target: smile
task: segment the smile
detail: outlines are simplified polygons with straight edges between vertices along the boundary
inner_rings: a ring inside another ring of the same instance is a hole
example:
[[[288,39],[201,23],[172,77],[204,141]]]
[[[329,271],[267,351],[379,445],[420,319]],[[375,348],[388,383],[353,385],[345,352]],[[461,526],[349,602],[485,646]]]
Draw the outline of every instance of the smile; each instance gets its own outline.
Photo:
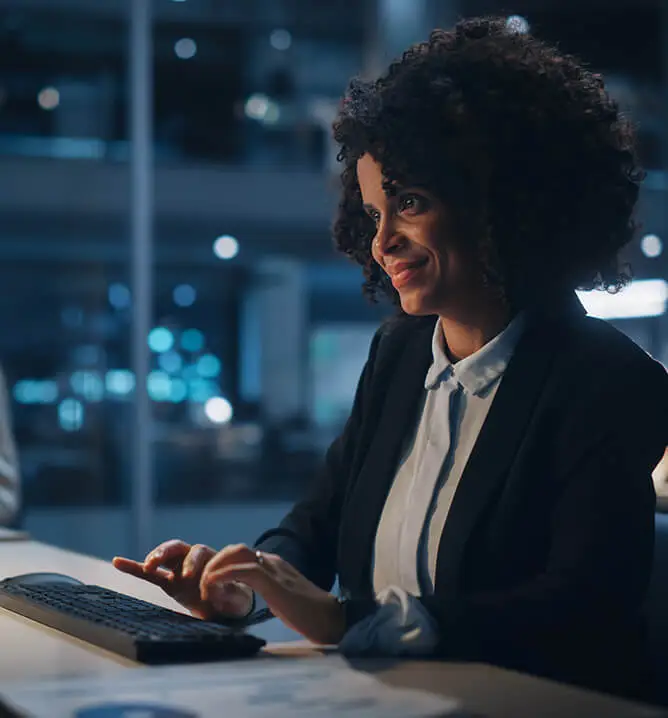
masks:
[[[397,271],[393,271],[389,274],[392,283],[396,290],[406,285],[414,280],[420,272],[426,265],[428,261],[426,259],[419,262],[408,265],[405,265]]]

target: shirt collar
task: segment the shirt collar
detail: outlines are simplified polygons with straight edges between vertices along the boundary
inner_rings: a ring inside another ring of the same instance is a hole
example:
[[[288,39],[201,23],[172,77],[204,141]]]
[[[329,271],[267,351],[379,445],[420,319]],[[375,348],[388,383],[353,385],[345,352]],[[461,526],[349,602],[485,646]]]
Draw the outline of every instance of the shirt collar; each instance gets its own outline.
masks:
[[[426,376],[425,385],[426,390],[435,389],[443,381],[453,378],[470,394],[480,394],[504,373],[525,326],[525,314],[519,313],[504,330],[475,353],[453,365],[447,355],[445,348],[445,339],[440,322],[437,318],[432,339],[433,362]]]

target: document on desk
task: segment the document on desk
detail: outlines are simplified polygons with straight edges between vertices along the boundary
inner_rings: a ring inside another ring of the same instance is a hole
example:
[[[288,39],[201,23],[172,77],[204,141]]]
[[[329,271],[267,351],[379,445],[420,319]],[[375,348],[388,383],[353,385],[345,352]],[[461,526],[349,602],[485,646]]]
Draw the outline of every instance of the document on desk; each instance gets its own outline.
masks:
[[[454,701],[422,691],[392,687],[373,675],[353,669],[338,657],[330,659],[304,659],[272,658],[226,663],[128,669],[121,669],[107,676],[59,680],[43,680],[27,683],[0,686],[0,699],[10,709],[30,718],[85,718],[139,716],[143,718],[287,718],[329,718],[351,716],[358,718],[463,718],[465,714]]]

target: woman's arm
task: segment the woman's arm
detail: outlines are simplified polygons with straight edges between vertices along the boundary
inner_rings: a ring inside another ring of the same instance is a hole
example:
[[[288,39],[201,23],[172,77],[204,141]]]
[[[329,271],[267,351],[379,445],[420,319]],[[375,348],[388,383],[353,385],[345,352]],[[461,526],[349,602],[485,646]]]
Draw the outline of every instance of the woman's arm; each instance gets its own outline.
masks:
[[[355,453],[359,445],[364,419],[367,413],[370,389],[379,345],[383,332],[382,326],[376,333],[372,341],[368,358],[359,380],[352,411],[341,434],[332,444],[327,452],[323,467],[305,499],[297,503],[276,529],[272,529],[261,536],[256,543],[256,548],[268,553],[279,555],[312,582],[327,591],[331,589],[336,575],[336,555],[341,508]]]

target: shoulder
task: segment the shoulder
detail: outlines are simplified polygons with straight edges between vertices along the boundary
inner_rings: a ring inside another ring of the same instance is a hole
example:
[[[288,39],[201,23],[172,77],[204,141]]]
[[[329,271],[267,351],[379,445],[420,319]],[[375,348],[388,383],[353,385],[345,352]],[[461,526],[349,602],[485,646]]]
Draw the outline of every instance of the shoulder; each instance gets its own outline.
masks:
[[[581,317],[567,325],[559,336],[552,377],[550,394],[553,402],[569,415],[568,423],[585,433],[594,436],[601,432],[612,432],[631,444],[633,435],[638,434],[638,443],[646,442],[656,448],[668,444],[668,373],[663,366],[623,333],[608,323],[589,317]]]
[[[618,387],[624,386],[628,382],[632,383],[643,382],[647,384],[654,382],[657,391],[668,392],[668,374],[665,368],[625,334],[605,321],[590,317],[581,317],[576,321],[569,323],[559,353],[562,362],[583,377],[588,376],[614,380]]]

